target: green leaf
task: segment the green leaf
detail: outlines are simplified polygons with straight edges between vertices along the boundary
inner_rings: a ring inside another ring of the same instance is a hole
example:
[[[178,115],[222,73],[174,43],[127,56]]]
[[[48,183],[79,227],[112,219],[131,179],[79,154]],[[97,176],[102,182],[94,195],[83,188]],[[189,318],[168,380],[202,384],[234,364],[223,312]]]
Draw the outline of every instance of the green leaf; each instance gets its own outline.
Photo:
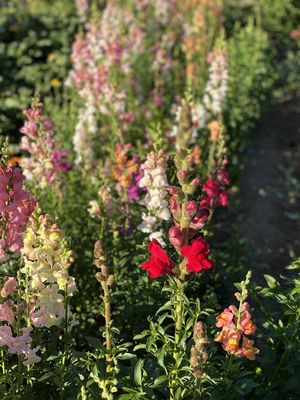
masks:
[[[277,288],[275,287],[279,286],[279,284],[274,277],[270,276],[271,275],[264,274],[264,277],[267,282],[268,286],[272,289]]]
[[[135,366],[134,373],[134,380],[135,382],[138,386],[142,386],[142,369],[144,364],[144,360],[140,359],[139,359],[136,364]]]
[[[167,375],[164,375],[160,376],[154,380],[154,383],[149,387],[153,388],[157,388],[158,387],[165,382],[168,378],[168,376]]]

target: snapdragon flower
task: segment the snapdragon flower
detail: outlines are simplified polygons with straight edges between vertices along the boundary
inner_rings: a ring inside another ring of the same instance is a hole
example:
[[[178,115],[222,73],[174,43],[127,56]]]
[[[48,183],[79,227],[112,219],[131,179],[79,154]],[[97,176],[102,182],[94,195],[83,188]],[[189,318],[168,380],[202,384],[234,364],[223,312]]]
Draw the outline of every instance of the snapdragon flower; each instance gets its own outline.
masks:
[[[19,167],[5,165],[0,162],[0,232],[1,236],[0,245],[0,261],[6,260],[8,256],[9,252],[15,253],[21,249],[23,244],[23,234],[29,217],[34,210],[36,204],[35,200],[29,192],[25,191],[23,187],[25,179]]]
[[[167,162],[167,156],[161,149],[158,153],[152,152],[148,154],[146,162],[142,166],[144,174],[143,178],[139,181],[139,186],[146,189],[147,193],[143,202],[149,212],[142,214],[143,222],[137,227],[141,231],[150,234],[149,236],[150,240],[155,239],[163,246],[165,245],[163,238],[164,234],[160,228],[163,222],[170,220],[171,216],[168,205],[167,197],[168,195],[168,183],[166,174]]]
[[[36,354],[40,347],[39,346],[32,349],[30,345],[32,341],[30,334],[33,328],[31,327],[27,327],[21,328],[22,334],[14,337],[11,327],[7,325],[2,325],[0,328],[0,347],[7,346],[8,350],[7,349],[8,353],[15,354],[22,356],[24,356],[23,365],[30,365],[39,361],[41,358]]]
[[[130,82],[130,88],[134,79],[133,73],[133,64],[137,56],[144,51],[144,32],[137,24],[133,12],[109,2],[103,11],[99,20],[88,24],[86,36],[77,35],[73,44],[72,57],[73,67],[69,74],[66,84],[76,88],[83,103],[78,115],[78,122],[73,140],[78,164],[92,158],[92,142],[98,129],[97,122],[97,117],[113,116],[117,121],[121,130],[127,130],[129,126],[135,119],[135,114],[127,109],[128,104],[126,91],[116,80],[115,76],[122,76]]]
[[[47,327],[56,326],[60,326],[66,314],[65,305],[65,297],[72,295],[76,287],[74,278],[69,275],[68,270],[72,260],[72,252],[68,249],[67,242],[61,230],[57,224],[52,224],[48,215],[39,215],[37,211],[30,219],[24,237],[24,246],[22,250],[22,254],[24,261],[24,266],[21,271],[29,277],[29,290],[33,306],[31,310],[31,319],[34,326],[43,326]],[[68,309],[68,314],[72,319],[72,315]]]
[[[140,169],[140,160],[138,156],[134,155],[130,157],[128,153],[133,146],[130,144],[117,144],[115,147],[115,163],[112,168],[112,172],[113,178],[117,180],[117,184],[116,189],[121,195],[123,191],[127,191],[126,192],[127,199],[131,201],[135,201],[139,200],[141,189],[139,183],[142,178],[142,172]]]
[[[229,76],[228,63],[228,58],[225,52],[216,50],[210,54],[208,58],[209,65],[209,78],[205,89],[205,93],[203,98],[203,102],[207,110],[212,116],[216,116],[222,112],[222,108],[225,100],[228,88],[228,80]]]
[[[43,188],[47,187],[50,182],[60,187],[62,183],[63,174],[67,172],[71,169],[71,165],[67,160],[68,152],[60,149],[56,143],[52,134],[54,126],[51,120],[43,115],[43,108],[41,103],[37,99],[33,99],[32,107],[22,112],[27,119],[20,131],[24,135],[21,140],[20,148],[29,153],[30,157],[22,157],[21,165],[27,179],[31,180],[35,180],[37,185]]]

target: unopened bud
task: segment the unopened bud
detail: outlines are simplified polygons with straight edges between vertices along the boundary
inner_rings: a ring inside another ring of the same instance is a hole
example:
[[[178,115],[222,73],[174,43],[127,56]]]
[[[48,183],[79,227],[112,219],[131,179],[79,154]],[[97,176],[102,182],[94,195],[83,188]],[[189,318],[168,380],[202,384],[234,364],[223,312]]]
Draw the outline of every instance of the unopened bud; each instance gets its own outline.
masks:
[[[182,170],[181,170],[177,173],[177,177],[179,181],[179,182],[181,185],[186,183],[187,178],[187,174],[188,175],[186,171]]]
[[[175,215],[180,212],[180,206],[174,197],[170,197],[169,200],[170,209],[173,215]]]
[[[114,276],[113,275],[109,275],[108,279],[107,280],[107,285],[110,286],[114,283]]]
[[[198,207],[197,202],[193,200],[194,201],[188,201],[185,206],[185,214],[190,218],[191,218],[196,214]]]
[[[192,180],[189,184],[187,189],[187,193],[190,194],[194,194],[195,191],[198,185],[201,183],[201,179],[200,178],[196,178]]]
[[[170,186],[168,189],[170,195],[173,195],[178,194],[178,193],[180,190],[181,189],[175,186]]]
[[[105,281],[106,278],[105,277],[101,272],[97,272],[95,275],[96,278],[100,283]]]
[[[175,226],[174,226],[169,229],[169,239],[172,245],[177,249],[181,248],[183,241],[183,236],[182,232],[179,227]]]
[[[196,214],[192,220],[191,227],[192,228],[198,230],[202,229],[206,222],[208,218],[210,212],[209,211],[207,208],[199,208]]]
[[[205,196],[203,197],[202,197],[200,201],[199,208],[205,208],[209,210],[211,207],[211,199],[209,197]]]
[[[193,158],[192,154],[190,154],[186,156],[183,162],[183,169],[187,171],[188,170],[190,169],[193,163]]]

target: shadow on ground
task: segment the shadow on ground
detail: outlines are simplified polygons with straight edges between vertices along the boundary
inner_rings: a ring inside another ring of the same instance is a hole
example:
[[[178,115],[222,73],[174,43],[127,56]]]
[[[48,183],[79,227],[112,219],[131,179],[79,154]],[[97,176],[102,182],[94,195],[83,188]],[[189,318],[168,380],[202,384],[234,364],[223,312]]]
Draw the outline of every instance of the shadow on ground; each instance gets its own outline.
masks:
[[[277,275],[282,272],[292,259],[300,255],[300,92],[291,99],[284,100],[270,108],[254,131],[245,152],[244,167],[241,178],[239,197],[239,210],[237,218],[238,230],[247,243],[246,250],[246,260],[256,277],[260,277],[265,273]]]

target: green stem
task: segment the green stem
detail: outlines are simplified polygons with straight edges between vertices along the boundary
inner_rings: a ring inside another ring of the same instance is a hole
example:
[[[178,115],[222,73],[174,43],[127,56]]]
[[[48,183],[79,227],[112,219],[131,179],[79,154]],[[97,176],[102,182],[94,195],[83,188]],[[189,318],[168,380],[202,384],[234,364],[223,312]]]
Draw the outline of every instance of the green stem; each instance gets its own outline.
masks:
[[[61,366],[60,387],[60,399],[63,400],[64,396],[64,384],[66,368],[66,362],[68,350],[68,322],[69,324],[68,315],[68,305],[69,307],[68,300],[68,291],[67,286],[66,284],[65,293],[65,309],[64,330],[64,346],[63,353],[61,361]]]
[[[5,359],[4,351],[2,348],[1,351],[1,362],[2,372],[5,377],[6,375]]]

